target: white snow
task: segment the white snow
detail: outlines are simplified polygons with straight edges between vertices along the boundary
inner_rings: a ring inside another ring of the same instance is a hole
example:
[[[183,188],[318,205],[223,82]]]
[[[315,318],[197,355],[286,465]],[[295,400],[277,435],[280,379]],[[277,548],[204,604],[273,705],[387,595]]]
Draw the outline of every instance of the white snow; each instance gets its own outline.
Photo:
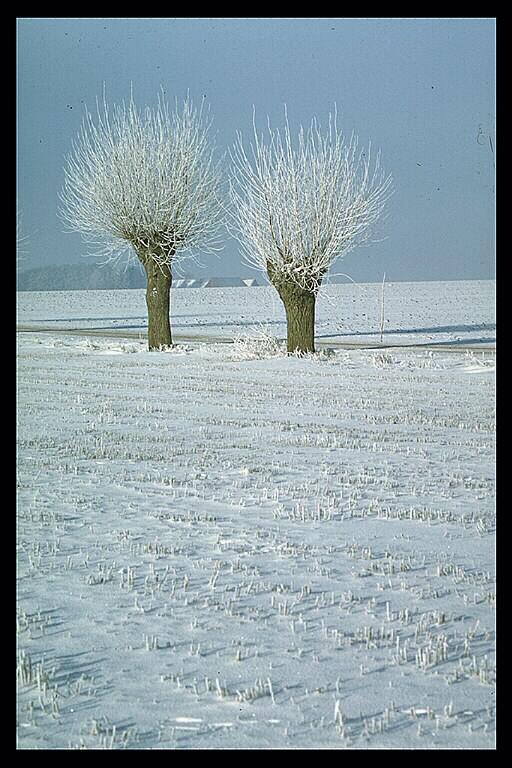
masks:
[[[385,284],[384,323],[384,342],[389,345],[425,344],[438,345],[491,345],[495,342],[494,281],[462,281],[457,282],[391,283]],[[191,335],[218,339],[231,339],[242,332],[249,333],[264,326],[279,338],[286,338],[285,312],[275,290],[269,286],[257,286],[250,288],[193,288],[171,291],[171,317],[174,336],[177,341]],[[98,332],[121,332],[133,338],[145,338],[147,327],[147,314],[144,289],[110,291],[18,292],[18,323],[24,326],[64,329],[89,329]],[[326,285],[319,294],[316,315],[316,337],[318,345],[349,344],[379,344],[381,317],[381,284],[350,284]]]
[[[150,353],[136,335],[117,338],[66,335],[65,328],[143,329],[144,295],[139,291],[19,294],[18,321],[26,326],[54,325],[59,331],[18,334],[18,745],[22,748],[341,748],[494,749],[495,639],[494,535],[495,531],[495,352],[491,348],[453,352],[473,339],[490,347],[494,338],[493,283],[389,285],[389,325],[398,344],[438,341],[438,348],[340,349],[303,359],[283,356],[276,341],[256,332],[260,321],[280,337],[284,326],[267,288],[187,290],[173,296],[174,327],[192,339],[165,353]],[[351,340],[378,341],[379,285],[367,305],[345,286],[330,287],[339,315],[320,302],[318,334],[336,332],[351,318]],[[193,339],[193,334],[213,336],[208,344]],[[222,337],[238,338],[234,345],[215,342]]]

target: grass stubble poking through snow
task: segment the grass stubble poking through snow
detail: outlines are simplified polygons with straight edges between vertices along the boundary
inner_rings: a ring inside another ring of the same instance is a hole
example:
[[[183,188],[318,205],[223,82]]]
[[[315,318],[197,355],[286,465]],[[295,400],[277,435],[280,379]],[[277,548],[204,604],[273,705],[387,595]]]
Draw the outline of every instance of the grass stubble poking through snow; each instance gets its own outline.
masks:
[[[267,336],[223,346],[183,346],[163,355],[145,352],[138,344],[72,339],[32,335],[19,341],[18,615],[18,743],[21,748],[469,748],[494,748],[494,631],[494,355],[354,350],[303,359],[283,357]]]

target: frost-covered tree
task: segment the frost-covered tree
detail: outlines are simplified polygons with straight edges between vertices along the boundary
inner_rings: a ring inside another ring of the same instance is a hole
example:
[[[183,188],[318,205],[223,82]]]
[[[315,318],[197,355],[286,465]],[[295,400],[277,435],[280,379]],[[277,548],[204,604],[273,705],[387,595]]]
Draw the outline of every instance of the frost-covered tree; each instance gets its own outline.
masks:
[[[132,96],[129,102],[109,108],[104,98],[94,117],[87,110],[78,138],[66,160],[61,215],[72,230],[81,232],[85,240],[93,244],[95,251],[107,260],[130,259],[135,252],[147,276],[148,344],[150,350],[165,348],[172,344],[169,314],[173,264],[180,258],[198,251],[202,253],[217,249],[216,235],[222,212],[219,167],[214,162],[203,107],[197,111],[187,97],[181,109],[171,113],[161,93],[156,108],[137,109]]]
[[[268,124],[268,142],[254,130],[254,140],[247,154],[240,133],[232,152],[233,170],[231,182],[231,196],[233,204],[232,232],[243,246],[246,262],[265,272],[281,298],[286,312],[288,352],[314,352],[314,322],[316,297],[325,275],[336,259],[345,255],[356,246],[368,240],[374,223],[380,218],[391,191],[392,179],[381,170],[380,153],[372,160],[371,145],[365,150],[359,149],[358,140],[354,135],[347,141],[337,126],[336,115],[329,115],[327,131],[323,134],[317,121],[313,120],[309,130],[300,129],[297,142],[293,144],[286,112],[284,131],[274,130]]]

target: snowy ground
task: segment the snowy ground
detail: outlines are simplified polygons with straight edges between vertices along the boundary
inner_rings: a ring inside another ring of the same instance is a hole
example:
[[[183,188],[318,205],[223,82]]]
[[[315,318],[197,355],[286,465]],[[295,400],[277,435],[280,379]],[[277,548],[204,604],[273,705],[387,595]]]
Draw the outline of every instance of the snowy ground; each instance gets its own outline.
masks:
[[[495,344],[494,281],[462,281],[457,282],[389,283],[384,288],[384,342],[389,345],[404,345],[417,343],[437,345],[491,345]],[[284,309],[274,289],[262,286],[251,288],[218,288],[177,290],[172,292],[171,306],[172,326],[176,341],[200,337],[228,340],[242,333],[251,332],[262,324],[275,336],[286,338]],[[136,338],[146,338],[147,316],[144,290],[122,290],[118,291],[18,292],[18,323],[25,328],[68,329],[85,329],[102,334],[113,333]],[[364,344],[379,344],[381,321],[381,284],[350,284],[324,286],[317,302],[316,338],[319,345]]]
[[[165,353],[147,353],[143,341],[33,332],[18,336],[18,743],[20,748],[495,748],[494,415],[495,353],[491,350],[464,352],[400,349],[342,349],[310,359],[283,358],[272,344],[189,343]],[[399,337],[406,327],[417,343],[459,335],[488,340],[493,320],[492,300],[470,283],[447,285],[421,304],[421,313],[389,318]],[[98,294],[21,294],[19,322],[98,323]],[[235,302],[259,289],[207,289],[195,306],[174,307],[178,315],[223,318],[216,333],[234,332]],[[138,291],[117,292],[101,318],[129,320]],[[224,291],[225,307],[207,307],[215,290]],[[179,292],[190,302],[193,289]],[[404,304],[395,285],[396,306]]]

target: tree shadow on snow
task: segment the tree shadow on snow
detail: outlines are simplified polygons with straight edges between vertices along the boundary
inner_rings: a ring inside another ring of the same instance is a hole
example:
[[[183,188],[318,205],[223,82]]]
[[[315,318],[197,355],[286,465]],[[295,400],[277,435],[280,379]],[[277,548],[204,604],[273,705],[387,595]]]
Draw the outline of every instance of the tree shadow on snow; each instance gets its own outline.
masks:
[[[496,324],[485,323],[483,324],[467,324],[439,326],[416,328],[384,329],[384,336],[389,335],[420,334],[453,333],[462,333],[480,331],[491,331],[496,330]],[[316,334],[316,338],[329,338],[341,336],[380,336],[381,332],[380,330],[358,331],[344,332],[324,334]],[[495,341],[495,339],[488,339],[486,338],[481,341]],[[456,343],[454,342],[439,342],[442,343]],[[468,339],[463,342],[467,343]],[[471,341],[478,341],[476,339]]]

